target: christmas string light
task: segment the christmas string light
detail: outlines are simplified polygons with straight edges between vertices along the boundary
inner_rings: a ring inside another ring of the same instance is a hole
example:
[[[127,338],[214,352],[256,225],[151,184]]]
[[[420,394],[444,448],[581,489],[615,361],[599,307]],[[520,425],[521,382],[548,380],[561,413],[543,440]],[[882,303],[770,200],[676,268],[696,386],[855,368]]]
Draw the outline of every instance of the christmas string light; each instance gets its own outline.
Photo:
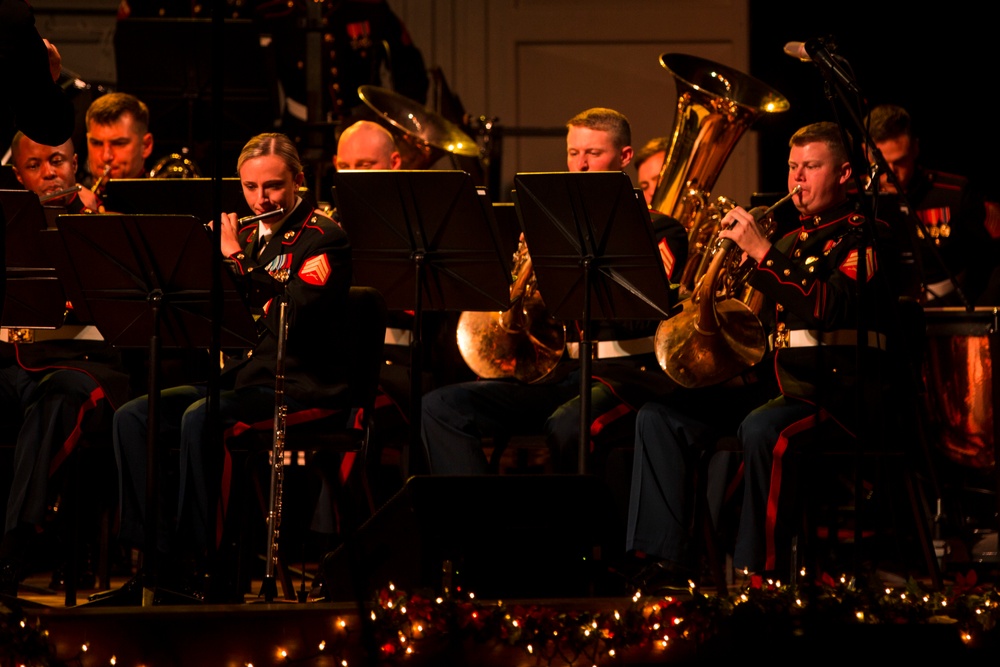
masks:
[[[512,651],[511,665],[523,661],[538,665],[603,665],[651,651],[672,652],[685,645],[695,647],[722,633],[730,619],[741,623],[752,618],[789,619],[788,628],[807,618],[860,624],[953,623],[963,645],[972,648],[997,639],[1000,593],[989,585],[953,586],[941,591],[925,591],[912,579],[904,587],[868,589],[852,579],[823,577],[806,591],[803,587],[760,581],[729,596],[707,596],[695,590],[686,598],[636,596],[628,607],[609,611],[578,611],[544,605],[477,601],[468,593],[439,597],[403,591],[392,585],[378,591],[370,605],[370,616],[381,663],[389,665],[403,664],[421,653],[433,663],[433,651],[445,644],[459,645],[467,641]],[[48,630],[17,611],[0,612],[0,664],[49,666],[92,665],[94,657],[117,667],[123,652],[116,646],[80,645],[76,656],[56,656]],[[277,654],[279,665],[339,664],[348,667],[360,654],[360,637],[342,615],[331,615],[326,638],[318,638],[308,651],[275,646],[275,653],[254,657],[257,664],[270,664]],[[254,662],[241,660],[237,663],[252,667]]]

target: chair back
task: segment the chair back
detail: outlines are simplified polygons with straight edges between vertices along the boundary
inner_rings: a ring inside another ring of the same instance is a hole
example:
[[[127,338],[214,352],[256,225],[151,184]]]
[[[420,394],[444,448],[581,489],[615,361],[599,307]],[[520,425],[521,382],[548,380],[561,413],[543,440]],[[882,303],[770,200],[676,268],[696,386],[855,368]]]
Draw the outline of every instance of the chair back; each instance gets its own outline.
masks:
[[[348,337],[348,378],[351,395],[351,404],[364,410],[364,420],[367,424],[371,419],[378,390],[380,373],[384,360],[384,342],[387,313],[385,301],[381,293],[376,288],[365,286],[354,286],[350,288],[346,317],[351,324]]]

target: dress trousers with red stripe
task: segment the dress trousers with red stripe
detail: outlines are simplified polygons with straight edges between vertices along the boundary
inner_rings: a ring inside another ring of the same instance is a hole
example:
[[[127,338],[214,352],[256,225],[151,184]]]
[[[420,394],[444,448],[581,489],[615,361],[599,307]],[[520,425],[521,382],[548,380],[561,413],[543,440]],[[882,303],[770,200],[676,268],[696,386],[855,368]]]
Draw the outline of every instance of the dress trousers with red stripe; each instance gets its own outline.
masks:
[[[856,428],[856,392],[861,391],[874,411],[884,376],[880,371],[895,295],[894,247],[888,239],[888,226],[876,224],[877,248],[867,248],[867,279],[859,293],[857,278],[857,260],[864,220],[846,203],[818,215],[801,219],[800,225],[777,240],[761,264],[749,275],[749,283],[767,298],[760,317],[771,334],[772,351],[753,371],[759,381],[676,392],[642,408],[638,416],[626,542],[626,549],[690,568],[690,515],[693,462],[719,439],[737,430],[744,452],[744,492],[734,563],[756,572],[777,569],[775,538],[784,454],[789,438],[809,431],[818,419],[832,415],[835,428]],[[731,469],[723,452],[708,470],[709,509],[716,519]],[[874,343],[864,350],[865,374],[862,385],[856,370],[856,341],[859,311]],[[773,388],[776,381],[780,396],[761,405]]]

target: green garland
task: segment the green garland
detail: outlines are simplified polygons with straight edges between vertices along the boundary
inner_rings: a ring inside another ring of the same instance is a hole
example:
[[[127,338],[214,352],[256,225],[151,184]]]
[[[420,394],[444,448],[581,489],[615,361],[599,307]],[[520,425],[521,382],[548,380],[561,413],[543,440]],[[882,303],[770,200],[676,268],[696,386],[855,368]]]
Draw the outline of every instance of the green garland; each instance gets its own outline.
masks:
[[[834,627],[888,624],[949,624],[965,646],[997,646],[997,620],[1000,609],[1000,594],[994,585],[978,584],[973,573],[941,591],[927,591],[911,579],[903,589],[825,576],[808,587],[791,586],[754,577],[738,593],[727,596],[705,595],[696,590],[679,598],[636,595],[621,609],[612,609],[608,599],[605,611],[569,611],[544,604],[508,605],[501,602],[479,602],[469,593],[438,597],[400,591],[390,584],[378,592],[371,604],[370,620],[379,662],[386,664],[404,663],[412,656],[425,658],[475,645],[478,652],[487,651],[513,662],[554,665],[597,665],[691,656],[712,642],[724,642],[738,629],[754,628],[760,635],[777,641],[794,636],[811,623]],[[83,654],[61,658],[54,654],[53,643],[39,621],[30,622],[20,609],[0,607],[0,664],[58,667],[84,664]],[[333,642],[321,653],[327,660],[336,654],[355,663],[361,651],[357,633],[348,628],[341,641]],[[287,664],[308,664],[319,657],[315,654],[284,657]]]

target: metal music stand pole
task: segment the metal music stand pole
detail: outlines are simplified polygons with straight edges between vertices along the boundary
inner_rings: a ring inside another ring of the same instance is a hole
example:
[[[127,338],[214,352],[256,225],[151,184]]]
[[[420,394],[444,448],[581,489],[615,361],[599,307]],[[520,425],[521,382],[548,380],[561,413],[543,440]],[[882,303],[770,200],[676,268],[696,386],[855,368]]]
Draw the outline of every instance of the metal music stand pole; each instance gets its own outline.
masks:
[[[507,310],[510,296],[510,266],[499,238],[492,205],[484,191],[475,189],[471,175],[462,171],[399,170],[339,172],[335,174],[335,197],[342,224],[351,238],[356,283],[376,287],[384,296],[388,309],[414,311],[414,327],[411,340],[411,383],[410,432],[403,458],[403,479],[409,476],[408,457],[422,446],[420,427],[420,400],[422,392],[422,315],[425,310]]]
[[[63,215],[58,218],[59,232],[70,260],[64,282],[79,284],[82,301],[106,341],[120,348],[148,348],[150,357],[148,399],[145,540],[141,574],[144,607],[156,600],[156,563],[161,459],[164,454],[158,445],[160,351],[164,346],[177,348],[208,347],[213,337],[211,253],[215,251],[202,221],[192,216],[127,215],[105,214],[101,215]],[[257,339],[256,326],[250,312],[230,280],[223,280],[223,313],[221,346],[236,348],[254,347]]]
[[[560,172],[556,173],[520,173],[515,176],[515,203],[537,277],[540,292],[545,295],[546,306],[557,319],[572,320],[582,316],[580,350],[580,429],[578,472],[586,475],[591,423],[592,346],[591,325],[598,320],[640,319],[655,320],[668,319],[677,293],[670,288],[653,234],[649,211],[641,194],[635,190],[625,172]]]

